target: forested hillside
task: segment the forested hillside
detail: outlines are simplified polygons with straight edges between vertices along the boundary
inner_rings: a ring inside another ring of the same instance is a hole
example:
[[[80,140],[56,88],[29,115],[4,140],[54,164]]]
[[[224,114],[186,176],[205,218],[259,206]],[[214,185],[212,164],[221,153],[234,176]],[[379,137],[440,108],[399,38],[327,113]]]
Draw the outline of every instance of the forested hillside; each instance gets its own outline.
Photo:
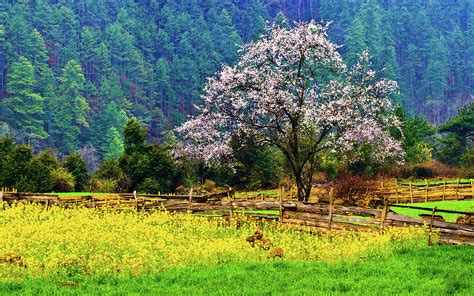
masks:
[[[291,20],[332,20],[330,39],[344,46],[339,49],[349,62],[353,62],[357,54],[368,47],[375,69],[386,68],[385,75],[398,81],[402,92],[395,99],[401,101],[409,114],[420,114],[435,123],[441,123],[454,114],[460,106],[473,100],[474,88],[474,0],[449,1],[391,0],[239,0],[83,0],[30,0],[12,1],[2,0],[0,4],[0,87],[2,134],[13,134],[18,142],[27,143],[37,148],[52,147],[65,154],[81,149],[96,150],[101,159],[108,159],[118,156],[123,150],[122,128],[129,117],[136,116],[148,127],[150,140],[157,141],[169,130],[193,113],[206,77],[213,75],[219,68],[221,63],[232,63],[238,59],[237,45],[254,40],[263,32],[267,21],[284,22],[282,13]]]

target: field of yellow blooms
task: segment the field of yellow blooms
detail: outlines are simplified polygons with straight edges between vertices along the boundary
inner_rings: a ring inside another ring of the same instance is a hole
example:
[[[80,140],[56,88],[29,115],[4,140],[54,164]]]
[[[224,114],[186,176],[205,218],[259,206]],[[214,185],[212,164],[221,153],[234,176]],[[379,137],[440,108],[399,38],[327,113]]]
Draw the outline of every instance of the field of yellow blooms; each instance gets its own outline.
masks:
[[[59,276],[116,275],[139,275],[155,273],[178,267],[222,264],[223,263],[256,263],[274,260],[293,261],[318,261],[329,262],[345,260],[353,261],[387,257],[399,250],[420,248],[427,245],[426,231],[420,228],[392,228],[382,232],[351,232],[335,233],[318,236],[305,232],[294,230],[277,222],[266,222],[262,224],[239,216],[229,221],[219,218],[198,217],[190,214],[177,214],[161,211],[150,213],[98,211],[84,208],[68,209],[53,207],[48,210],[41,206],[17,204],[12,206],[0,205],[0,281],[11,281]],[[254,233],[259,228],[270,244],[266,247],[252,246],[246,239]],[[281,249],[283,258],[271,256],[275,248]]]

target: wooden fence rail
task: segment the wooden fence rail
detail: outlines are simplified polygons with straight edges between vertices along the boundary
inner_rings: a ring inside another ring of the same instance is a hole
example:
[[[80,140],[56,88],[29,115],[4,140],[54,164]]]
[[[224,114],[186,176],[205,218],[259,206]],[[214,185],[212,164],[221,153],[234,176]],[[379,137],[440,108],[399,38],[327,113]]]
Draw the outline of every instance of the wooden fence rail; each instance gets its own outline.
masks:
[[[471,180],[469,183],[462,183],[459,179],[454,183],[445,181],[435,184],[430,183],[429,181],[414,183],[413,182],[392,184],[383,184],[382,182],[380,187],[374,190],[374,194],[383,198],[391,203],[412,203],[434,201],[454,200],[473,199],[474,197],[474,181]]]
[[[81,206],[89,208],[124,209],[130,208],[139,211],[149,211],[159,209],[181,212],[191,212],[198,215],[221,216],[231,216],[238,211],[247,211],[242,213],[256,218],[279,220],[283,223],[289,223],[314,228],[318,230],[343,230],[348,229],[361,230],[379,230],[389,226],[399,227],[404,226],[422,226],[428,224],[430,233],[436,229],[439,230],[441,242],[449,243],[474,245],[474,225],[451,223],[435,220],[435,213],[447,213],[464,215],[470,217],[474,216],[474,212],[466,212],[418,207],[405,205],[387,204],[381,209],[333,205],[331,197],[331,204],[307,203],[291,200],[284,200],[282,196],[277,200],[244,200],[234,199],[229,192],[206,196],[189,194],[185,196],[157,195],[136,195],[132,194],[99,196],[95,197],[89,196],[60,198],[53,194],[15,193],[4,193],[2,197],[6,203],[31,202],[43,204],[48,208],[52,205],[71,207]],[[397,207],[403,207],[426,211],[431,214],[428,221],[424,219],[399,215],[390,209]],[[263,213],[258,211],[272,211],[272,213]]]

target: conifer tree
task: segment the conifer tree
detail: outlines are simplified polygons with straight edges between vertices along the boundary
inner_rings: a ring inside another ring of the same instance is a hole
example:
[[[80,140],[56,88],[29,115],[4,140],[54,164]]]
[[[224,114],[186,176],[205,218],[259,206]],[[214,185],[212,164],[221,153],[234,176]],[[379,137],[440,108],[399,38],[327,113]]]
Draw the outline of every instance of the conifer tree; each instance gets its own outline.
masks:
[[[52,104],[54,112],[52,132],[56,140],[56,146],[61,151],[69,153],[78,150],[80,142],[78,138],[81,132],[81,128],[89,126],[86,115],[89,109],[88,105],[83,96],[82,91],[84,87],[85,79],[80,65],[72,59],[64,68],[61,76],[60,95],[53,100]]]
[[[6,121],[10,126],[16,130],[18,140],[29,143],[34,139],[45,139],[47,135],[43,127],[43,117],[44,113],[43,98],[38,94],[34,92],[35,81],[34,68],[32,64],[24,57],[20,57],[18,62],[13,63],[8,75],[7,92],[12,96],[4,101],[4,108],[6,116]]]

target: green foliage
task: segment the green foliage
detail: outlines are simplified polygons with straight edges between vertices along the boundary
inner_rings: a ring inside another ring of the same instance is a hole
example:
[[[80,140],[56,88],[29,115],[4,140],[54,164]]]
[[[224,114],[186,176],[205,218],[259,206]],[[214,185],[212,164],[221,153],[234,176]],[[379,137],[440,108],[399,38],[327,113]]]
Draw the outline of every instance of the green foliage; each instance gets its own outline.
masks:
[[[10,152],[5,157],[3,161],[2,172],[2,177],[1,179],[5,187],[15,188],[20,191],[26,191],[29,186],[29,180],[28,180],[30,165],[29,167],[30,162],[33,158],[33,149],[29,146],[23,145],[19,145],[12,148]]]
[[[124,139],[125,152],[120,158],[120,167],[130,181],[130,191],[137,190],[149,193],[155,193],[159,191],[164,192],[170,192],[176,187],[178,179],[176,166],[170,154],[165,147],[155,144],[146,144],[146,139],[147,135],[146,131],[140,122],[136,118],[131,118],[124,129],[125,141]]]
[[[105,160],[109,160],[114,158],[118,158],[124,151],[124,145],[120,135],[118,131],[113,127],[111,127],[105,136],[105,139],[108,144],[108,149],[106,150],[104,154],[104,158]]]
[[[29,185],[26,191],[31,192],[35,192],[39,193],[44,192],[53,192],[55,185],[53,179],[53,174],[60,166],[59,162],[51,149],[47,149],[34,156],[31,161],[29,165],[28,176],[29,176],[28,181]]]
[[[63,167],[59,167],[53,171],[52,174],[53,190],[59,192],[67,192],[74,191],[75,185],[75,183],[74,176],[64,168]]]
[[[413,116],[412,118],[408,118],[402,106],[398,105],[396,108],[395,112],[401,123],[401,131],[397,130],[392,130],[392,135],[397,139],[401,141],[405,154],[405,162],[414,164],[428,162],[432,157],[431,153],[433,145],[435,132],[435,128],[424,119],[418,116]]]
[[[102,162],[100,167],[94,174],[90,182],[91,187],[94,191],[103,192],[122,192],[129,188],[129,182],[128,178],[122,170],[119,163],[118,159],[110,159]]]
[[[131,118],[127,123],[124,129],[124,145],[125,153],[129,153],[143,151],[146,145],[145,142],[146,142],[147,132],[139,120],[135,118]]]
[[[66,65],[62,72],[61,79],[60,96],[52,98],[53,122],[52,133],[56,142],[56,146],[62,151],[68,153],[76,151],[80,146],[79,136],[81,132],[81,127],[89,127],[86,116],[88,110],[88,106],[81,92],[84,88],[85,80],[81,67],[77,62],[71,59]]]
[[[465,139],[473,133],[474,129],[474,103],[471,104],[460,109],[457,116],[454,117],[449,120],[438,129],[442,132],[446,132],[453,133]]]
[[[469,164],[470,160],[470,154],[473,147],[472,137],[474,132],[474,102],[469,105],[459,110],[459,114],[449,120],[439,128],[440,131],[447,134],[440,142],[437,148],[436,155],[440,160],[453,165],[461,165],[465,166]],[[466,162],[460,160],[464,158]]]
[[[88,176],[87,166],[83,159],[82,159],[81,155],[75,152],[66,156],[63,163],[63,166],[74,178],[75,187],[74,185],[74,191],[81,191],[85,189],[86,184]],[[42,191],[45,192],[47,191]]]
[[[461,158],[461,168],[462,174],[466,177],[474,178],[474,148],[471,148],[471,149],[464,153]]]
[[[28,142],[32,139],[45,139],[47,135],[43,127],[43,98],[33,90],[35,83],[34,66],[24,57],[20,57],[18,62],[13,63],[8,75],[8,81],[6,89],[12,96],[4,101],[4,109],[6,113],[7,122],[11,127],[15,129],[18,138],[23,139],[23,142]]]
[[[419,115],[438,124],[455,114],[457,109],[470,100],[474,89],[474,14],[468,0],[453,3],[437,0],[421,3],[415,0],[397,1],[370,0],[362,1],[347,0],[265,1],[260,0],[238,1],[145,1],[115,1],[111,3],[101,0],[92,4],[82,1],[3,1],[0,11],[0,99],[26,112],[8,113],[11,107],[4,106],[3,118],[16,133],[17,141],[55,149],[60,154],[68,154],[92,142],[102,160],[111,143],[103,140],[112,126],[121,134],[123,126],[108,115],[108,110],[118,110],[116,119],[132,116],[139,118],[148,130],[150,140],[159,142],[164,132],[183,122],[188,115],[197,113],[193,104],[200,104],[203,82],[220,68],[221,63],[235,64],[240,45],[257,39],[265,30],[265,22],[291,27],[293,21],[332,20],[329,38],[341,46],[340,51],[351,64],[360,51],[368,48],[375,70],[385,69],[383,76],[398,80],[402,93],[393,99],[402,103],[410,116]],[[7,85],[16,78],[9,76],[22,56],[33,66],[34,83],[21,94],[7,92]],[[14,99],[22,97],[24,104]]]
[[[234,170],[225,167],[225,171],[230,172],[229,180],[228,184],[235,187],[249,190],[253,190],[265,188],[273,188],[277,187],[279,182],[283,177],[284,158],[279,151],[267,146],[263,146],[256,144],[252,139],[234,139],[232,147],[234,151],[235,161],[232,165]]]

